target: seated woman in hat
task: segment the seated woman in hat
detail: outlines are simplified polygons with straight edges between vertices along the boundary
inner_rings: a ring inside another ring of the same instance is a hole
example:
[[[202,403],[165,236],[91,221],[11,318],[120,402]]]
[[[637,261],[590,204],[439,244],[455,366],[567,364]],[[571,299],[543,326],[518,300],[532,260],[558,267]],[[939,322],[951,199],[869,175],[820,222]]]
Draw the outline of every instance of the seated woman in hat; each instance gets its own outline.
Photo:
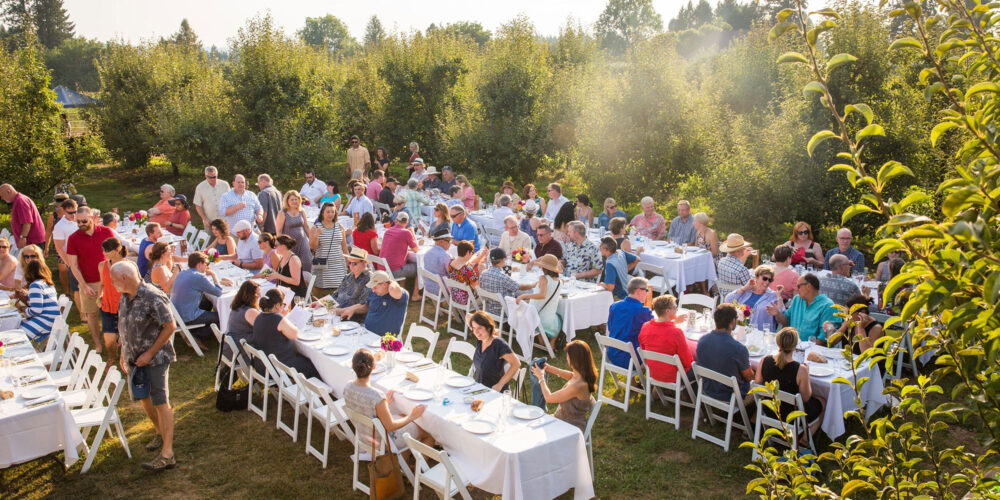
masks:
[[[497,206],[500,196],[507,194],[511,199],[510,206],[516,208],[520,198],[516,193],[515,186],[511,180],[507,180],[503,182],[500,192],[495,193],[493,204]]]
[[[534,293],[520,295],[515,299],[517,303],[527,300],[538,309],[542,327],[545,332],[549,342],[554,347],[554,341],[562,328],[562,319],[557,313],[561,298],[560,293],[563,283],[560,277],[563,268],[554,254],[546,254],[532,263],[541,268],[543,273],[538,282],[538,290]]]
[[[181,237],[191,218],[187,199],[185,195],[181,194],[171,200],[174,208],[174,210],[170,217],[169,221],[165,223],[164,227],[170,233]]]

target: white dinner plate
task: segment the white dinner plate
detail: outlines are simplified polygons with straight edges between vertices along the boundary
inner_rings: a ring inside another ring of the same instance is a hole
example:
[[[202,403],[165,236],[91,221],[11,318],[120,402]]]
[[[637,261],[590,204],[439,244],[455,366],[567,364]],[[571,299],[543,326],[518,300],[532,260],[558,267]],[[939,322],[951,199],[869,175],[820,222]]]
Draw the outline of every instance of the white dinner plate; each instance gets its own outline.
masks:
[[[366,343],[366,346],[372,348],[381,348],[381,339],[377,338]]]
[[[411,352],[401,352],[396,355],[396,360],[405,363],[415,362],[424,358],[424,356],[419,353],[410,351]]]
[[[406,391],[403,395],[407,398],[414,401],[425,401],[433,398],[433,393],[429,390],[418,388],[413,388]]]
[[[35,352],[33,348],[30,344],[26,343],[21,343],[6,348],[5,355],[13,357],[17,357],[31,354]]]
[[[371,373],[372,375],[382,373],[386,370],[385,366],[381,364],[376,364]]]
[[[452,387],[458,388],[462,388],[467,387],[475,383],[475,381],[469,377],[459,376],[454,376],[446,379],[446,384]]]
[[[818,365],[814,364],[809,365],[809,373],[814,376],[823,377],[832,376],[834,373],[834,369],[829,366]]]
[[[672,251],[666,251],[668,252],[663,252],[659,254],[660,257],[668,259],[678,259],[682,257],[682,255]]]
[[[758,345],[752,345],[748,346],[748,351],[751,356],[760,356],[764,354],[764,348]]]
[[[45,372],[45,368],[43,366],[35,365],[30,365],[17,369],[17,375],[26,376],[33,376]]]
[[[473,420],[468,420],[462,424],[463,429],[474,434],[489,434],[495,431],[496,427],[494,423],[484,420],[475,419]]]
[[[323,336],[318,332],[308,331],[304,331],[299,334],[299,340],[310,342],[319,340]]]
[[[324,308],[314,308],[313,311],[312,316],[315,318],[321,318],[326,317],[329,315],[328,311]]]
[[[22,398],[25,400],[33,400],[48,396],[56,392],[57,390],[56,386],[50,384],[48,385],[44,385],[26,390],[22,394]]]
[[[343,321],[337,324],[342,331],[348,331],[360,328],[361,325],[359,323],[351,321]]]
[[[540,408],[536,406],[523,406],[513,410],[512,414],[517,418],[525,420],[533,420],[545,415],[545,412]]]
[[[342,346],[329,346],[323,349],[323,353],[330,356],[340,356],[348,354],[351,350],[346,347]]]

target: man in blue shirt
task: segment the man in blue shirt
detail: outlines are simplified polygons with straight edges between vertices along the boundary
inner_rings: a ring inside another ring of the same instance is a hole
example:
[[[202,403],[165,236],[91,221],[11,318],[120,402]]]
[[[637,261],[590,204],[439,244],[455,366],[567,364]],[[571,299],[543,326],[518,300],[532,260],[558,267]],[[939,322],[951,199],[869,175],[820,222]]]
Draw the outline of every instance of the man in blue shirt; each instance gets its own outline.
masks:
[[[460,205],[455,205],[450,208],[450,215],[453,221],[451,228],[451,234],[454,241],[471,241],[474,247],[474,251],[478,252],[480,248],[480,244],[478,239],[475,225],[467,218],[465,207]]]
[[[220,281],[213,270],[209,268],[208,260],[205,254],[201,252],[193,252],[188,258],[188,269],[181,271],[175,279],[171,292],[171,300],[185,324],[201,324],[205,326],[191,332],[200,338],[207,338],[211,336],[208,324],[219,324],[219,317],[217,312],[204,310],[201,306],[203,297],[208,296],[217,297],[221,295],[222,291],[219,285]],[[223,284],[229,281],[223,278]]]
[[[841,228],[837,233],[837,242],[838,246],[827,251],[825,255],[824,269],[830,270],[830,258],[838,253],[844,255],[852,261],[854,265],[853,268],[854,272],[862,272],[865,268],[865,258],[863,254],[852,246],[853,236],[851,230],[847,228]]]
[[[409,297],[408,292],[404,290],[384,271],[375,271],[366,286],[370,289],[368,300],[368,311],[364,325],[366,329],[380,336],[389,333],[400,335]]]
[[[653,318],[651,311],[642,304],[649,293],[648,282],[645,278],[635,277],[630,280],[627,287],[628,295],[624,300],[614,303],[610,308],[607,326],[609,336],[617,340],[631,343],[635,350],[639,349],[638,338],[642,325]],[[627,368],[631,358],[629,353],[613,348],[609,348],[607,353],[608,361],[617,366]]]
[[[603,269],[604,274],[601,283],[604,288],[612,292],[616,300],[626,297],[626,289],[629,278],[629,274],[639,262],[639,258],[635,255],[618,249],[616,241],[611,236],[606,236],[601,240],[600,251],[605,261]]]
[[[452,236],[446,228],[440,227],[432,236],[434,242],[434,246],[428,250],[423,259],[423,268],[433,274],[443,277],[447,277],[448,271],[448,267],[453,257],[448,253],[448,249],[451,245],[452,240]],[[429,281],[424,281],[423,285],[425,292],[435,296],[438,292],[438,288],[437,284]]]
[[[778,309],[776,304],[768,305],[766,310],[783,326],[791,326],[797,330],[801,340],[807,340],[811,337],[815,338],[818,343],[825,343],[826,333],[836,329],[836,325],[840,322],[835,315],[837,311],[832,300],[827,295],[819,293],[820,287],[819,279],[814,274],[806,274],[798,278],[797,286],[798,295],[793,298],[787,310],[783,312]]]
[[[696,350],[696,357],[698,365],[726,376],[736,377],[740,392],[739,397],[746,403],[749,381],[754,378],[754,371],[749,362],[748,348],[732,337],[732,332],[736,325],[738,314],[734,305],[726,303],[717,307],[714,316],[716,329],[699,339]],[[733,393],[731,387],[712,380],[702,379],[704,395],[723,401],[728,401]]]

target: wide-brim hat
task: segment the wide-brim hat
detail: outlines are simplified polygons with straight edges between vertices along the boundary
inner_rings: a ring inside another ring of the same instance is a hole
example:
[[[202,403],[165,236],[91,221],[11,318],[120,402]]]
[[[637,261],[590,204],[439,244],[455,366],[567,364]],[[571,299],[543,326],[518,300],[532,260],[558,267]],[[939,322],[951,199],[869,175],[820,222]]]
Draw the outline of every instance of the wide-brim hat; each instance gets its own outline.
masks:
[[[352,246],[348,254],[343,254],[346,259],[354,259],[364,261],[368,261],[368,252],[358,247]]]
[[[54,195],[53,202],[49,206],[56,206],[71,198],[67,193],[58,193]]]
[[[546,254],[534,262],[541,268],[557,273],[562,273],[562,268],[561,264],[559,260],[555,255],[551,254]]]
[[[527,200],[524,205],[523,209],[526,213],[530,213],[532,214],[538,212],[538,206],[534,200]]]
[[[385,271],[380,270],[373,273],[372,274],[367,284],[367,288],[372,289],[376,286],[388,282],[392,282],[392,279],[389,274]]]
[[[427,175],[434,175],[439,174],[439,172],[436,168],[435,166],[427,166],[423,172]]]
[[[744,248],[750,247],[752,243],[745,241],[741,234],[734,233],[730,233],[725,242],[721,244],[719,249],[721,252],[728,253]]]
[[[178,201],[182,203],[185,208],[189,207],[188,201],[186,196],[182,194],[178,194],[172,199],[170,201],[171,204],[178,202]]]
[[[411,164],[424,164],[424,162],[422,158],[418,157],[411,162]]]
[[[445,240],[449,240],[453,239],[453,238],[450,232],[447,228],[441,227],[436,230],[432,235],[432,239],[435,241]]]

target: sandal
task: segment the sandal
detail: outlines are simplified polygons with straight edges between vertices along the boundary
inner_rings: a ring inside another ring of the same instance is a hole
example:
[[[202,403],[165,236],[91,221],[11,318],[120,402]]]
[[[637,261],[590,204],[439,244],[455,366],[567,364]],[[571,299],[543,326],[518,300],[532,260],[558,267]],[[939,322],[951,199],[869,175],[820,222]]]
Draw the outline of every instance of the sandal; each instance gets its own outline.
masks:
[[[150,462],[142,463],[142,468],[146,470],[155,471],[160,471],[169,469],[173,469],[176,465],[175,457],[170,457],[168,458],[160,455]]]
[[[163,443],[162,436],[158,433],[150,442],[146,444],[145,449],[150,452],[156,451],[162,447]]]

